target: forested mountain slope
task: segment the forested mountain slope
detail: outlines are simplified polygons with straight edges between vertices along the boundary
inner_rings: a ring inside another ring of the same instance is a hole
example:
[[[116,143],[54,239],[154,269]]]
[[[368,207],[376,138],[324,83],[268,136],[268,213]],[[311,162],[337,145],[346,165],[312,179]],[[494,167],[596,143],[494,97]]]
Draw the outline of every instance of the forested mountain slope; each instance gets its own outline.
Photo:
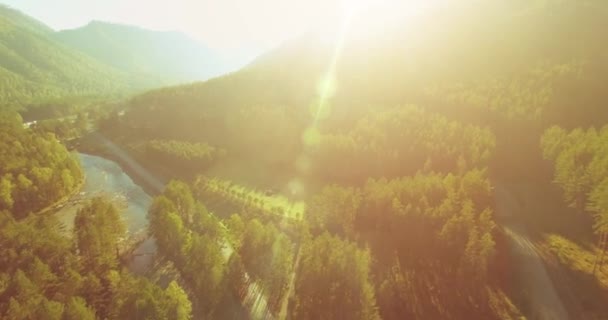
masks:
[[[199,140],[204,136],[207,142],[218,145],[240,139],[248,127],[245,123],[260,127],[263,122],[270,132],[261,129],[256,133],[297,138],[315,119],[318,109],[322,108],[323,120],[317,123],[321,131],[325,128],[334,131],[349,130],[359,117],[378,111],[380,106],[389,107],[411,103],[464,120],[485,124],[514,120],[535,125],[589,123],[608,118],[608,108],[603,107],[608,94],[602,87],[608,76],[608,59],[605,42],[596,31],[608,28],[608,7],[603,1],[540,1],[536,2],[502,1],[488,3],[480,1],[461,2],[455,1],[453,5],[428,12],[425,17],[389,28],[369,29],[367,24],[354,22],[343,46],[336,49],[337,40],[326,34],[313,34],[294,40],[267,54],[238,72],[202,83],[156,90],[134,98],[124,121],[129,127],[147,130],[157,138],[178,137],[189,140]],[[567,34],[568,41],[555,38],[555,34]],[[319,101],[326,98],[324,105],[319,107]],[[334,52],[338,55],[333,67]]]
[[[43,35],[49,34],[53,32],[53,30],[47,26],[40,22],[16,10],[6,6],[0,5],[2,8],[2,13],[0,14],[3,18],[16,26],[21,28],[26,29],[31,32]]]
[[[72,95],[90,95],[122,93],[132,91],[136,87],[129,82],[129,76],[111,68],[85,55],[69,49],[49,38],[52,32],[49,28],[18,12],[0,5],[0,105],[22,106],[32,102]]]
[[[507,244],[510,234],[499,222],[494,187],[508,178],[532,186],[551,183],[541,175],[551,169],[541,158],[540,137],[544,129],[554,124],[570,127],[605,123],[608,119],[608,92],[602,89],[608,78],[608,48],[601,32],[608,22],[608,5],[602,1],[449,1],[447,7],[437,8],[402,24],[389,26],[354,20],[344,42],[329,32],[313,33],[290,42],[235,73],[202,83],[158,89],[133,98],[125,114],[112,117],[101,126],[106,133],[128,146],[148,164],[162,167],[173,174],[191,178],[196,172],[212,176],[223,163],[237,163],[225,172],[240,170],[235,182],[216,180],[226,187],[219,192],[202,176],[203,196],[215,193],[239,203],[241,221],[231,217],[229,231],[240,240],[244,224],[259,219],[270,228],[284,225],[289,212],[272,206],[271,192],[250,191],[239,184],[249,172],[263,167],[259,176],[286,176],[285,180],[271,185],[307,203],[300,234],[290,237],[301,244],[301,261],[293,283],[294,298],[290,299],[290,315],[305,319],[340,314],[362,319],[399,319],[406,315],[413,319],[518,319],[520,314],[507,297],[510,283],[520,270],[511,258]],[[198,166],[184,167],[195,150],[226,150],[221,162],[195,160]],[[178,263],[183,257],[170,255],[190,249],[188,240],[168,241],[163,255]],[[170,204],[153,213],[176,224],[175,231],[192,219],[186,211],[181,219],[173,218]],[[362,309],[339,309],[357,293]],[[344,265],[352,266],[353,279],[344,277]],[[537,268],[543,269],[540,256],[533,254]],[[286,275],[292,265],[276,271]],[[160,141],[154,149],[149,140]],[[531,243],[523,233],[518,238]],[[345,248],[339,254],[332,247]],[[591,313],[602,314],[601,307]],[[519,298],[529,299],[522,291]],[[251,180],[241,183],[255,185]]]
[[[70,47],[91,56],[104,63],[127,73],[144,75],[156,80],[160,84],[175,84],[175,83],[205,80],[222,73],[226,67],[222,62],[219,56],[209,48],[180,32],[162,32],[143,29],[138,27],[94,21],[83,27],[70,30],[64,30],[54,34],[53,38]]]
[[[0,168],[0,210],[12,211],[15,218],[21,218],[46,207],[63,197],[73,192],[75,188],[79,186],[83,178],[78,162],[52,134],[40,131],[25,129],[22,124],[20,117],[14,113],[2,111],[0,115],[0,149],[2,168]]]
[[[101,97],[105,99],[119,97],[160,86],[208,79],[225,71],[225,66],[209,48],[179,32],[157,32],[134,27],[98,22],[93,22],[82,28],[57,32],[40,22],[18,11],[0,4],[0,105],[20,109],[72,99],[76,97]]]

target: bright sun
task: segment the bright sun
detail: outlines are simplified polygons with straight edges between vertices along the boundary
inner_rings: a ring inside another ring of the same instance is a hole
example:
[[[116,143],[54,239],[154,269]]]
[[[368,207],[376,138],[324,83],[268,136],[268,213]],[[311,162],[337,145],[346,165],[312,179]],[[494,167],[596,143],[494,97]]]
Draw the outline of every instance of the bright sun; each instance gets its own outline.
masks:
[[[342,11],[349,15],[369,14],[378,15],[382,15],[408,17],[417,15],[445,1],[446,0],[341,0]]]
[[[374,1],[370,0],[342,0],[341,4],[342,6],[343,11],[349,13],[355,13],[360,11],[371,5],[373,5]]]

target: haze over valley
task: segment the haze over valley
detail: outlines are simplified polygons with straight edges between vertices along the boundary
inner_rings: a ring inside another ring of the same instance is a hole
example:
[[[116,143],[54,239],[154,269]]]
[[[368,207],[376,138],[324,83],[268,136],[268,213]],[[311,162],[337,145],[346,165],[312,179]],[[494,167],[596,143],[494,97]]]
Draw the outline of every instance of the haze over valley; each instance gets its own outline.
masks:
[[[603,30],[608,30],[608,2],[597,0],[467,0],[399,1],[395,0],[275,1],[126,1],[88,2],[22,0],[0,8],[0,319],[497,319],[608,319],[608,118],[608,47]]]

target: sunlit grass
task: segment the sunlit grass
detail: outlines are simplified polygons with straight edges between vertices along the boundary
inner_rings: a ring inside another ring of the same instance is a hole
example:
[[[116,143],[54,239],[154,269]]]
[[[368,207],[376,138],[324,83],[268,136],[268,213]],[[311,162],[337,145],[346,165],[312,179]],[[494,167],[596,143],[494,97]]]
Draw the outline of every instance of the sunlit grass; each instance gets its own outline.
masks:
[[[554,234],[550,234],[545,237],[545,244],[549,251],[554,254],[562,265],[574,271],[580,272],[593,277],[603,287],[608,289],[608,266],[604,265],[603,268],[598,268],[594,275],[594,265],[596,258],[600,253],[600,250],[593,246],[590,249],[584,248],[572,241],[564,237]]]
[[[575,319],[604,319],[608,311],[608,306],[605,301],[608,287],[608,270],[606,266],[593,272],[596,255],[600,251],[593,245],[574,241],[569,238],[556,234],[546,234],[539,247],[551,272],[555,284],[559,289],[560,296],[569,309],[571,316],[576,315]]]
[[[267,194],[261,191],[248,188],[234,183],[230,181],[216,178],[201,179],[199,183],[204,190],[218,195],[246,206],[250,206],[263,211],[282,216],[282,217],[299,221],[303,219],[306,208],[306,204],[302,201],[292,201],[283,195],[277,194]]]
[[[524,320],[526,319],[517,308],[505,293],[500,289],[495,288],[488,286],[486,288],[490,307],[493,311],[498,319],[505,320],[509,320],[513,319]]]

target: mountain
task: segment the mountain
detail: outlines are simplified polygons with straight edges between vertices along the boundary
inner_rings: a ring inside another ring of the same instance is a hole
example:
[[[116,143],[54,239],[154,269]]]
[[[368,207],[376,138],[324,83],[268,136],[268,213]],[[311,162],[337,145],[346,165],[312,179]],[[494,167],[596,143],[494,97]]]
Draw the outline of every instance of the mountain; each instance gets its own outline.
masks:
[[[22,106],[31,103],[68,96],[79,96],[109,94],[108,95],[126,93],[145,86],[143,82],[132,81],[133,77],[110,67],[86,55],[68,48],[52,39],[53,32],[50,28],[35,20],[15,10],[4,6],[0,6],[0,105]]]
[[[138,27],[94,21],[78,29],[60,31],[54,34],[53,38],[66,45],[117,69],[130,74],[138,74],[158,79],[161,83],[170,84],[200,80],[204,80],[223,73],[226,67],[217,54],[207,47],[184,34],[179,32],[162,32],[146,30]]]
[[[552,192],[552,182],[539,145],[543,131],[553,125],[571,128],[605,125],[607,119],[608,45],[601,30],[608,30],[607,1],[546,0],[542,1],[504,0],[457,0],[391,27],[380,22],[354,21],[346,39],[336,38],[327,30],[295,39],[234,73],[205,82],[155,90],[133,98],[127,111],[107,120],[101,127],[104,132],[130,149],[144,163],[191,180],[198,172],[201,198],[213,203],[222,198],[244,207],[242,217],[258,215],[281,226],[285,221],[282,209],[263,212],[271,203],[263,190],[281,190],[283,194],[306,200],[305,218],[314,239],[323,239],[328,233],[364,246],[371,256],[356,260],[373,261],[369,267],[374,289],[377,309],[382,319],[519,319],[515,306],[505,298],[513,292],[514,302],[533,315],[562,308],[546,301],[546,290],[536,297],[527,294],[538,287],[549,287],[523,275],[530,270],[511,248],[528,252],[528,244],[550,247],[541,240],[547,234],[579,234],[554,207],[561,201]],[[323,257],[329,250],[304,242],[293,293],[292,318],[326,318],[380,319],[372,312],[352,316],[335,306],[349,305],[355,295],[341,293],[366,275],[351,262],[339,262],[351,269],[330,275],[333,261],[341,261],[347,250],[339,249],[341,259]],[[569,135],[555,127],[543,141],[549,153],[566,150],[556,163],[560,173],[554,181],[562,181],[583,212],[589,184],[603,181],[606,161],[592,154],[606,149],[599,129],[575,130]],[[585,273],[571,263],[584,258],[560,259],[567,250],[557,248],[550,259],[564,268],[566,280],[556,279],[556,289],[570,295],[571,286],[595,273],[590,252]],[[582,309],[591,309],[589,318],[606,316],[604,296],[589,294],[587,285],[576,293]],[[211,146],[227,151],[219,164],[204,163],[188,155]],[[510,231],[518,222],[529,223],[531,235]],[[345,272],[349,275],[346,286],[332,283]],[[593,229],[587,217],[584,228],[589,238]],[[197,170],[188,170],[183,162],[196,162]],[[525,254],[530,258],[542,265],[541,257]]]
[[[25,108],[29,105],[39,105],[54,101],[60,101],[70,97],[123,97],[128,94],[160,86],[207,79],[226,71],[225,66],[216,54],[200,43],[179,32],[157,32],[134,27],[94,21],[82,28],[57,32],[40,22],[10,7],[0,5],[0,104],[17,108]]]
[[[201,119],[209,118],[211,127],[223,125],[221,119],[249,106],[281,107],[289,111],[292,123],[306,122],[312,107],[319,98],[319,87],[328,72],[333,71],[331,103],[331,127],[336,128],[336,122],[347,122],[367,112],[375,106],[390,106],[415,103],[462,115],[463,107],[476,109],[475,114],[492,113],[507,117],[538,118],[542,115],[544,122],[589,120],[589,110],[608,117],[603,97],[608,98],[601,87],[608,73],[608,59],[606,43],[596,31],[608,28],[608,6],[603,1],[535,1],[533,5],[520,1],[499,1],[488,3],[481,1],[457,2],[453,5],[432,10],[419,19],[389,28],[378,22],[376,30],[370,30],[367,23],[354,24],[333,65],[336,41],[327,37],[328,32],[315,33],[293,40],[266,54],[239,71],[207,82],[161,89],[137,97],[132,101],[133,124],[164,129],[172,134],[196,138],[197,130],[213,131],[210,127],[201,125]],[[501,96],[495,101],[486,101],[495,96]],[[179,126],[172,125],[170,119],[175,119]],[[582,100],[586,108],[579,108]]]
[[[265,165],[289,168],[297,161],[306,139],[320,135],[349,132],[375,114],[398,106],[417,105],[455,120],[484,127],[492,126],[500,137],[499,155],[515,164],[513,157],[522,156],[520,163],[525,165],[524,152],[517,150],[518,144],[510,142],[514,125],[521,128],[521,144],[537,150],[539,131],[554,124],[568,128],[603,125],[608,119],[608,92],[604,88],[608,78],[608,48],[597,31],[608,28],[608,5],[601,1],[580,2],[560,1],[535,2],[534,6],[515,1],[471,2],[471,6],[456,2],[453,6],[433,10],[418,19],[388,28],[379,22],[373,30],[366,21],[354,22],[350,34],[343,43],[327,36],[330,32],[314,33],[295,39],[264,55],[239,71],[204,82],[152,90],[133,98],[119,125],[124,129],[123,135],[135,146],[145,140],[181,140],[207,144],[225,149],[235,157],[248,157]],[[346,149],[353,142],[345,138],[342,147]],[[258,146],[272,146],[259,153]]]
[[[19,11],[9,7],[0,4],[0,16],[6,21],[18,27],[29,31],[37,34],[46,35],[50,34],[54,32],[51,28],[36,20],[30,17],[25,15]]]

